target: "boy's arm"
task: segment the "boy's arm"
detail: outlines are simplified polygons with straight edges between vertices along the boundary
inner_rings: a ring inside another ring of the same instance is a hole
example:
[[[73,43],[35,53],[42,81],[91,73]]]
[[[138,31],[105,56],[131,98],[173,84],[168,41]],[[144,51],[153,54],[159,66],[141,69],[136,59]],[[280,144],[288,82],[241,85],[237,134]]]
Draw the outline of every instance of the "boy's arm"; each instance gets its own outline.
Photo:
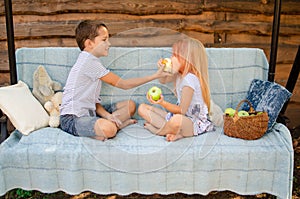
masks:
[[[176,75],[174,74],[170,74],[170,76],[166,76],[166,77],[159,78],[159,82],[163,84],[169,83],[170,82],[174,82],[176,78]]]
[[[155,79],[161,78],[167,76],[169,76],[169,74],[165,72],[163,72],[163,68],[160,68],[157,72],[151,75],[142,77],[126,79],[122,79],[122,78],[112,72],[110,72],[106,75],[101,78],[100,79],[105,82],[116,87],[123,89],[130,89],[146,83],[151,81]]]
[[[96,113],[100,116],[104,118],[107,118],[108,117],[110,113],[106,111],[102,105],[98,103],[96,105]]]

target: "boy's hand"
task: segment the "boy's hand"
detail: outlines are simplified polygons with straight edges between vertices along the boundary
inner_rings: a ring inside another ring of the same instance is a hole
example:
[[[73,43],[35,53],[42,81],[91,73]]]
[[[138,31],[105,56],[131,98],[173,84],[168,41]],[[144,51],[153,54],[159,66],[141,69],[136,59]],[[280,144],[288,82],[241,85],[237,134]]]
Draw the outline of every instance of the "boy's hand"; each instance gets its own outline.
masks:
[[[120,119],[119,120],[117,116],[119,115],[114,114],[110,114],[105,118],[115,123],[117,127],[121,127],[120,126],[122,123]]]
[[[158,69],[156,73],[157,74],[159,78],[165,77],[169,77],[173,75],[172,74],[168,72],[165,72],[164,69],[164,64],[162,64],[162,59],[160,59],[159,61],[158,59],[157,65]]]

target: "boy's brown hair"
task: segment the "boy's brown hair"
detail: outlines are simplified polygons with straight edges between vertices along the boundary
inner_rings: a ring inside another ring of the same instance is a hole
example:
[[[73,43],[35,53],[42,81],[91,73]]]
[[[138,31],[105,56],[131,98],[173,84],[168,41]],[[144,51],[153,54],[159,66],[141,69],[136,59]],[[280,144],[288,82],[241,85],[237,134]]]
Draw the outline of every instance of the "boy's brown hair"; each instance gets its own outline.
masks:
[[[100,27],[104,27],[107,28],[107,27],[103,22],[99,22],[90,20],[85,20],[81,22],[80,22],[76,28],[75,32],[75,36],[77,44],[80,49],[80,50],[84,50],[85,46],[84,44],[87,39],[93,40],[99,35],[99,31],[98,31]]]

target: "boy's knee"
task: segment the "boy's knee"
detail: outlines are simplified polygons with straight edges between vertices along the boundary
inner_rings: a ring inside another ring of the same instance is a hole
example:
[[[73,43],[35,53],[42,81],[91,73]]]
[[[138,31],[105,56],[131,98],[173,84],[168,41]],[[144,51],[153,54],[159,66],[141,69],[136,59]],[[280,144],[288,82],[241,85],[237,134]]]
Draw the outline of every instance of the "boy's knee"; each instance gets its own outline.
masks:
[[[106,138],[111,138],[115,136],[118,130],[116,125],[112,122],[108,120],[104,119],[98,119],[95,125],[95,130],[96,136],[102,136]]]
[[[135,114],[136,108],[136,104],[133,100],[129,100],[128,102],[129,110],[130,115],[133,116]]]

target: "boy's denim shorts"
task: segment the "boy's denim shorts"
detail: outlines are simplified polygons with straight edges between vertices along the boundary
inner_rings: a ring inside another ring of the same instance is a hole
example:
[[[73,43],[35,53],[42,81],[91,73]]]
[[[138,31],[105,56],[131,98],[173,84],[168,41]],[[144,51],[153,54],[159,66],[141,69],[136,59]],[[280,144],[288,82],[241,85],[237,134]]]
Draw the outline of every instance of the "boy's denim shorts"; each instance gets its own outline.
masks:
[[[75,115],[71,114],[61,115],[60,118],[60,126],[62,130],[72,135],[77,136],[88,137],[92,137],[96,136],[94,129],[94,126],[96,122],[100,117],[90,112],[90,116],[85,116],[79,117]],[[113,105],[105,105],[103,106],[107,111],[111,113],[115,111],[116,109],[116,104],[111,104]]]
[[[99,117],[95,116],[88,116],[78,117],[75,115],[69,114],[65,114],[67,115],[61,115],[60,118],[60,123],[61,129],[72,135],[77,136],[90,137],[94,137],[95,135],[94,126]]]

